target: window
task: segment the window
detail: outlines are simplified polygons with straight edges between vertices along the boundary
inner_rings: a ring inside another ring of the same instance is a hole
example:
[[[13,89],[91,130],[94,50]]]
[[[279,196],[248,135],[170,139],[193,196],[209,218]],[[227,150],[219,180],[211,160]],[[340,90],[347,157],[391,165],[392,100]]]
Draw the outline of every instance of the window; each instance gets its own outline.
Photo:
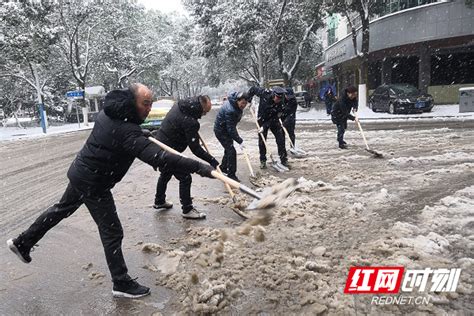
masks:
[[[438,2],[440,1],[438,0],[383,0],[384,5],[384,9],[382,9],[382,14],[381,16],[414,7],[431,3]]]

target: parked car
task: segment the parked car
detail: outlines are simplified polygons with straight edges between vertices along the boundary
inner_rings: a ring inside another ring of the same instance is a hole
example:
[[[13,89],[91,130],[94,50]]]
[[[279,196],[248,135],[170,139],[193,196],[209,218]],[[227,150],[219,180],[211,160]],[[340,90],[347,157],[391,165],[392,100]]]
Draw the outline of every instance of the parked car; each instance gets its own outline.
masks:
[[[414,86],[407,84],[389,84],[387,85],[382,85],[375,89],[373,93],[369,98],[368,105],[374,112],[388,112],[392,114],[399,113],[415,113],[430,112],[434,104],[432,95],[422,93]]]
[[[145,121],[140,127],[151,130],[157,129],[160,127],[163,120],[175,102],[173,99],[160,99],[152,103],[152,108],[148,116]]]
[[[307,91],[298,91],[300,92],[295,92],[295,95],[298,106],[300,106],[304,108],[307,107],[306,101],[305,100],[305,96],[309,94],[308,93]]]

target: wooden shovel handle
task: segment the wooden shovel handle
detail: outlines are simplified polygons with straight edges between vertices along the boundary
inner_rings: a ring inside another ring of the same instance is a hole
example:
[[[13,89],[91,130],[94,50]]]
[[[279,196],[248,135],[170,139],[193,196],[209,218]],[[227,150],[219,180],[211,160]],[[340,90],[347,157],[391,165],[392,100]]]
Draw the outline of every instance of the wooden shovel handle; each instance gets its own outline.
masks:
[[[249,168],[250,173],[253,178],[255,175],[247,152],[244,148],[243,152],[245,159]]]
[[[294,148],[294,145],[291,139],[288,131],[283,124],[282,120],[281,119],[280,117],[279,119],[279,123],[280,121],[281,126],[289,140],[291,147]]]
[[[234,193],[229,185],[229,184],[224,181],[224,184],[228,192],[232,199],[234,199],[235,194]],[[198,134],[200,139],[206,151],[210,154],[210,151],[206,143],[200,134],[199,132]],[[217,166],[216,171],[221,175],[223,174],[219,166]]]
[[[370,149],[365,136],[363,130],[359,121],[359,120],[357,112],[355,114],[355,118],[356,124],[357,124],[362,136],[367,149],[370,150]]]
[[[166,151],[167,151],[174,154],[187,158],[187,156],[177,151],[171,147],[159,141],[155,138],[150,136],[148,139],[149,140],[156,144]]]
[[[238,189],[240,188],[240,183],[229,178],[223,175],[216,171],[212,171],[211,174],[217,179],[218,179],[227,184]],[[185,155],[179,152],[163,143],[152,137],[149,137],[148,139],[159,146],[163,149],[171,153],[187,158]]]

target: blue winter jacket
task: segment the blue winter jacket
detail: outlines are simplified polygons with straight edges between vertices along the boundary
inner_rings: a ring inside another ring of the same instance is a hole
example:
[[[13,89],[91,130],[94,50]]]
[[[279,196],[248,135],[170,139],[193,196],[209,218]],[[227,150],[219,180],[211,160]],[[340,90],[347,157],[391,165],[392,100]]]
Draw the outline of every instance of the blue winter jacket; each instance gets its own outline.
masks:
[[[228,98],[219,111],[216,118],[214,126],[214,130],[217,135],[227,136],[238,143],[240,144],[244,141],[239,135],[236,126],[241,120],[243,112],[237,105],[237,92],[233,92],[228,95]]]

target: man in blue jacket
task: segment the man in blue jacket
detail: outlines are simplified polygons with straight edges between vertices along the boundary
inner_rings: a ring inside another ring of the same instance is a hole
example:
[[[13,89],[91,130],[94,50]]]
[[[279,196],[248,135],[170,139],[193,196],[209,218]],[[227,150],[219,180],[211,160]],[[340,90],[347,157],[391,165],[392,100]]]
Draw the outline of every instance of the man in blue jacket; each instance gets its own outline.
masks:
[[[106,95],[104,110],[99,113],[93,129],[85,144],[71,165],[67,173],[69,183],[60,201],[43,212],[29,228],[18,236],[7,241],[8,247],[25,263],[31,262],[30,251],[50,229],[75,212],[84,203],[98,227],[100,238],[102,242],[108,267],[112,276],[114,297],[138,298],[150,294],[150,288],[141,285],[129,276],[122,251],[123,230],[116,209],[111,189],[122,179],[136,158],[141,160],[156,169],[167,165],[191,173],[197,173],[202,176],[211,177],[212,167],[202,163],[166,152],[147,138],[139,125],[143,123],[151,109],[152,101],[152,93],[145,85],[135,84],[125,90],[113,90]]]
[[[266,140],[269,129],[275,136],[281,163],[285,166],[289,167],[285,145],[285,139],[284,132],[279,121],[284,112],[283,103],[283,99],[285,98],[286,90],[281,87],[275,87],[270,90],[255,86],[248,91],[249,99],[250,101],[255,94],[260,98],[258,110],[258,122],[260,126],[260,132]],[[260,168],[262,169],[266,169],[266,148],[264,143],[259,136]]]
[[[247,105],[248,94],[241,92],[234,92],[229,94],[227,100],[218,112],[214,126],[214,132],[216,137],[224,148],[224,155],[220,166],[222,171],[230,178],[240,182],[240,181],[236,175],[237,165],[236,152],[232,142],[236,141],[244,150],[243,140],[240,136],[236,127],[242,118],[243,110]]]

